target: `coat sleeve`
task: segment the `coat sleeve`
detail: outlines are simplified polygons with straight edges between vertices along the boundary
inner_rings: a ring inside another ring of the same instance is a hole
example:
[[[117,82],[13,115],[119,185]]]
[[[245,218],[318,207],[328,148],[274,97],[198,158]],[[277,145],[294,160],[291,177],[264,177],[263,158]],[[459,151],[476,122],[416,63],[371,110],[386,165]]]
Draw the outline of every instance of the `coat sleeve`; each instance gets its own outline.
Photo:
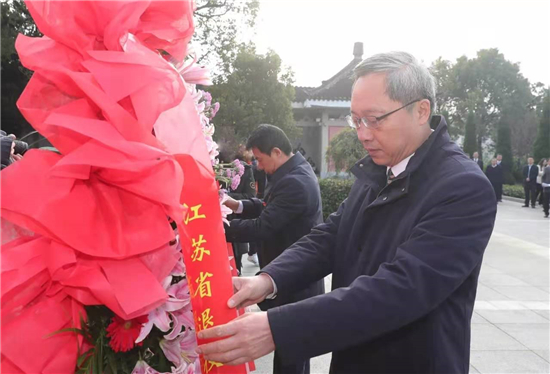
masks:
[[[270,198],[270,202],[262,209],[258,218],[252,219],[238,219],[232,220],[229,228],[226,232],[226,238],[232,241],[241,242],[250,242],[268,240],[272,237],[292,220],[296,219],[306,211],[310,199],[305,187],[298,179],[292,178],[282,179],[278,184],[277,191],[273,192]],[[243,213],[248,214],[248,211],[253,209],[257,212],[258,208],[252,208],[245,200]],[[253,198],[251,201],[258,200]]]
[[[314,227],[308,235],[306,235],[288,248],[261,271],[269,274],[274,280],[279,292],[289,290],[297,292],[309,286],[314,282],[332,273],[336,248],[337,234],[341,219],[345,210],[346,200],[339,207],[337,211],[329,216],[325,222]]]
[[[452,294],[470,275],[475,268],[479,266],[493,228],[496,211],[495,197],[491,187],[483,175],[458,173],[442,182],[434,191],[430,199],[430,206],[411,232],[410,238],[399,246],[392,261],[382,264],[373,276],[358,276],[348,287],[337,289],[329,293],[295,303],[274,308],[268,311],[268,318],[277,350],[284,361],[293,361],[351,347],[369,341],[407,325],[426,315]]]

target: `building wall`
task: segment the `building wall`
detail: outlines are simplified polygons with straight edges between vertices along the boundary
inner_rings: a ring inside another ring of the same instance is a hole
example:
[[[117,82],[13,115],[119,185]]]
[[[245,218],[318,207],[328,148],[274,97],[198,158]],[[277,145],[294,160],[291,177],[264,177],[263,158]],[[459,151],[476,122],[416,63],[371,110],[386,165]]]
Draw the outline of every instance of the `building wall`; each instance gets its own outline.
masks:
[[[311,157],[322,179],[323,178],[334,174],[334,168],[327,163],[325,158],[326,152],[330,139],[347,126],[347,122],[344,118],[349,112],[349,107],[332,107],[328,108],[318,107],[313,108],[302,108],[294,110],[296,125],[303,129],[303,135],[296,143],[300,142],[306,153],[306,158]]]
[[[318,173],[320,173],[322,164],[321,159],[321,132],[322,130],[320,124],[315,122],[309,122],[300,121],[296,125],[301,128],[303,133],[301,138],[297,140],[295,146],[299,143],[301,143],[301,147],[305,150],[306,153],[305,156],[307,160],[310,156],[314,163]]]

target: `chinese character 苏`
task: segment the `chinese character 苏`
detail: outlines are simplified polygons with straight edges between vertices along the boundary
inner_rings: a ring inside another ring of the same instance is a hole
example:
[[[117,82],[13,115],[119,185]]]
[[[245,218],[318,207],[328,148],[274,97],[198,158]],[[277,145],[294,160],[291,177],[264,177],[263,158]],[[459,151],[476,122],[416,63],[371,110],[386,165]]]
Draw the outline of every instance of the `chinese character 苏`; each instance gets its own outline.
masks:
[[[191,257],[193,262],[196,261],[202,261],[203,259],[204,254],[210,255],[210,251],[201,246],[205,243],[206,243],[206,239],[205,241],[202,234],[200,234],[198,242],[194,239],[192,239],[192,247],[195,248],[193,252]]]

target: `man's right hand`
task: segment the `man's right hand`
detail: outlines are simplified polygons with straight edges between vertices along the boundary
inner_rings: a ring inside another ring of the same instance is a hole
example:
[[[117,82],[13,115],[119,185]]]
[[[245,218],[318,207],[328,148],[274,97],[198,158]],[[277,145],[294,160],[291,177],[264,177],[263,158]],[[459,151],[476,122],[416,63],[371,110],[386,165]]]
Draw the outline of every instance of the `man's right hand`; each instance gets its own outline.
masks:
[[[222,203],[229,208],[234,212],[236,212],[239,206],[239,201],[236,200],[228,196],[226,200]]]
[[[262,302],[264,299],[274,291],[271,279],[267,274],[262,274],[252,277],[233,277],[233,283],[235,294],[228,300],[228,306],[231,308],[235,308],[239,309]]]

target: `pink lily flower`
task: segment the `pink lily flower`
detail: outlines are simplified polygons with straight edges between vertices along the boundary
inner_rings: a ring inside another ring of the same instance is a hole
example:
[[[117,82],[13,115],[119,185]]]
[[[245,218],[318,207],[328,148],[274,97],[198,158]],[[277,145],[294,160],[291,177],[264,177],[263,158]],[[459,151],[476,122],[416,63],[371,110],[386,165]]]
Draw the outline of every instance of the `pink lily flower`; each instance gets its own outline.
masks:
[[[194,363],[195,360],[198,360],[198,356],[195,351],[197,347],[197,342],[195,332],[192,330],[187,330],[182,335],[175,339],[169,340],[164,339],[159,343],[162,350],[168,360],[169,360],[179,368],[183,363],[188,364]]]
[[[163,286],[169,297],[167,301],[159,307],[150,312],[148,316],[148,320],[142,327],[140,334],[136,340],[136,344],[142,341],[148,336],[152,329],[153,325],[165,333],[170,330],[172,320],[170,313],[178,310],[190,304],[190,299],[187,282],[185,279],[170,287],[172,277],[170,276],[163,281]],[[180,299],[176,297],[182,297]]]
[[[142,360],[138,360],[131,374],[160,374],[160,373],[149,366],[146,362]]]

